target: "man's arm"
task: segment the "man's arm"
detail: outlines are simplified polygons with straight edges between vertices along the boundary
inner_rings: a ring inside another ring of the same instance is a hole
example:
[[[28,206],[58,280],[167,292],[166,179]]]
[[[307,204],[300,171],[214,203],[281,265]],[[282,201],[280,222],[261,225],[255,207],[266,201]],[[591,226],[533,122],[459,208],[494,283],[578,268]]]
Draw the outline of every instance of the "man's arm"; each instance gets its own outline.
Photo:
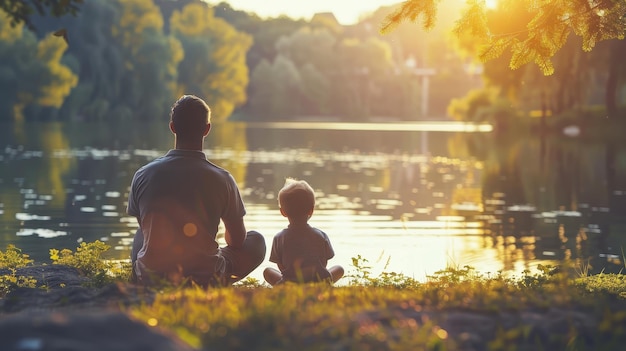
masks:
[[[234,248],[241,248],[246,238],[247,233],[243,219],[243,218],[232,220],[223,220],[225,227],[225,237],[226,243],[230,246]]]

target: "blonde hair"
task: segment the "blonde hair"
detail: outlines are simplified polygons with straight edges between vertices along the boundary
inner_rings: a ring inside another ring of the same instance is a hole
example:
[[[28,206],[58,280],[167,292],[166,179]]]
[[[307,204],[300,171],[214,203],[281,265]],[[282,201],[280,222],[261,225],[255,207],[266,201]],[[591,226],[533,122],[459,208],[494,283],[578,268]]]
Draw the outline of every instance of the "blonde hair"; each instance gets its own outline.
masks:
[[[278,198],[279,206],[289,218],[293,218],[306,217],[313,209],[315,205],[315,194],[313,189],[305,180],[298,180],[291,178],[287,178],[284,185],[280,190],[278,194]]]

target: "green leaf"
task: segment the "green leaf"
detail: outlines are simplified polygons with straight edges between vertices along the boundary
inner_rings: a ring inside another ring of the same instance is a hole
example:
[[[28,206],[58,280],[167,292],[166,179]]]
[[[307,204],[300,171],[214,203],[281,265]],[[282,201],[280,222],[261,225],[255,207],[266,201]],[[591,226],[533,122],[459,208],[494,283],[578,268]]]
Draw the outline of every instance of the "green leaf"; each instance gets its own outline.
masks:
[[[485,45],[481,49],[479,53],[479,59],[483,62],[493,59],[497,58],[503,54],[504,50],[510,47],[518,41],[515,38],[511,37],[496,39]]]

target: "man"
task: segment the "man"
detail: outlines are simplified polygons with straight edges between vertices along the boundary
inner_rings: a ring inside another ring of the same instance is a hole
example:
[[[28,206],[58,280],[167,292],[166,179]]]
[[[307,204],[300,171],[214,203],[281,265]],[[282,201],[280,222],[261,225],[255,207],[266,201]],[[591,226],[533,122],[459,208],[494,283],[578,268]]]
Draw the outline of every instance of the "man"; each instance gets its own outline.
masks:
[[[148,284],[160,279],[166,279],[176,284],[192,281],[203,286],[228,285],[248,275],[264,260],[266,249],[265,241],[262,235],[255,231],[246,232],[243,218],[246,212],[237,184],[229,172],[208,161],[203,151],[204,140],[211,128],[209,106],[201,99],[192,95],[184,95],[174,103],[171,110],[169,126],[174,136],[175,148],[139,169],[134,175],[128,199],[127,213],[138,218],[139,226],[134,239],[131,257],[135,281]],[[226,247],[220,248],[216,240],[220,220],[224,224]]]

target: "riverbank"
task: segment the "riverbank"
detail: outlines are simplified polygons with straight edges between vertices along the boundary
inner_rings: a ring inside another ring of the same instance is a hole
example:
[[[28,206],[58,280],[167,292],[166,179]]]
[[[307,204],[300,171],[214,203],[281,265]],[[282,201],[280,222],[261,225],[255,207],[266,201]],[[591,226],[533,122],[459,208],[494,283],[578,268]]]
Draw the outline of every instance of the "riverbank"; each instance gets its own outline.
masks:
[[[131,318],[128,314],[130,307],[152,302],[155,293],[124,282],[110,283],[101,286],[93,285],[93,277],[88,277],[77,268],[64,265],[35,265],[18,268],[13,272],[3,268],[1,273],[5,279],[7,276],[28,277],[37,283],[32,286],[13,286],[0,300],[0,350],[7,351],[43,350],[84,351],[129,351],[144,350],[167,351],[189,351],[194,350],[168,330],[154,328],[141,321]]]
[[[349,280],[348,286],[334,287],[323,285],[287,285],[273,289],[252,280],[230,288],[208,289],[162,287],[158,290],[145,289],[122,281],[114,281],[99,285],[79,269],[64,265],[29,265],[4,274],[31,278],[39,283],[34,286],[12,287],[0,300],[0,349],[5,350],[250,350],[481,350],[619,350],[626,340],[626,282],[622,275],[605,275],[573,278],[556,269],[546,267],[543,273],[512,279],[498,275],[490,277],[479,276],[469,267],[443,271],[421,283],[393,272],[373,277],[357,262],[357,273],[343,278]]]

